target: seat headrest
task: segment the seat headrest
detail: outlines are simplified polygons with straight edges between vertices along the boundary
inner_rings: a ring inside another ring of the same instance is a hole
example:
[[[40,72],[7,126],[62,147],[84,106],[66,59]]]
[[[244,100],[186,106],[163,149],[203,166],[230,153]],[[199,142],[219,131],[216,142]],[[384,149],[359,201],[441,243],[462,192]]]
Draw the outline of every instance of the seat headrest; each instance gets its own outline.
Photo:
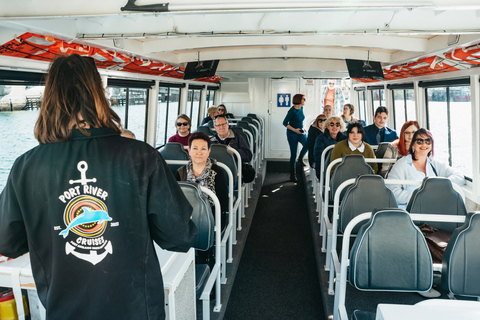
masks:
[[[421,186],[413,192],[408,202],[406,210],[412,213],[423,213],[457,215],[466,215],[467,211],[461,195],[453,188],[452,183],[448,178],[440,177],[431,177],[424,179]],[[440,230],[445,230],[451,232],[459,225],[453,223],[437,222],[426,222],[430,225]],[[417,224],[422,224],[422,221],[418,221]]]
[[[466,217],[465,223],[455,230],[452,235],[443,256],[442,265],[442,287],[449,292],[460,295],[467,296],[480,297],[480,279],[479,275],[480,257],[480,252],[478,249],[480,245],[480,212],[469,212]]]
[[[193,247],[197,249],[205,251],[211,248],[213,244],[214,234],[214,226],[215,224],[214,219],[209,202],[203,194],[199,186],[195,183],[179,182],[179,185],[193,209],[192,214],[192,220],[198,228],[199,234],[197,239]]]
[[[384,179],[378,175],[368,174],[358,176],[354,184],[348,188],[344,196],[340,207],[339,216],[339,231],[344,232],[347,225],[353,218],[365,212],[371,212],[378,208],[396,208],[397,204],[392,191],[385,186]],[[356,233],[360,227],[359,225],[353,229],[352,233]]]
[[[171,143],[166,143],[164,147],[160,152],[162,156],[165,160],[188,160],[188,155],[184,148],[183,144],[175,142],[169,142]]]
[[[227,148],[228,148],[228,146],[220,144],[212,144],[211,146],[211,150],[210,157],[221,163],[222,163],[229,167],[229,168],[232,173],[234,180],[234,184],[236,184],[237,174],[237,170],[236,157],[229,152]]]
[[[344,155],[341,163],[336,167],[331,179],[330,183],[331,187],[331,200],[333,200],[333,197],[339,185],[345,181],[352,178],[357,178],[358,175],[363,174],[373,174],[372,168],[365,162],[365,158],[361,155]],[[340,197],[343,198],[343,195]]]
[[[401,209],[378,209],[372,213],[371,219],[360,229],[350,255],[350,284],[361,290],[410,292],[411,291],[426,291],[430,289],[433,283],[433,274],[432,259],[424,237],[420,231],[413,223],[408,213]]]

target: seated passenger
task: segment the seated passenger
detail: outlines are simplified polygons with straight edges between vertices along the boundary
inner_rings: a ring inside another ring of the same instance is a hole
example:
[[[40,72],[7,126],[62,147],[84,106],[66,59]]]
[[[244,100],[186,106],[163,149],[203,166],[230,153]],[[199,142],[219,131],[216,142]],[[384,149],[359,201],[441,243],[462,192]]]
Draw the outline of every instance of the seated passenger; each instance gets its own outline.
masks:
[[[388,179],[415,180],[422,180],[426,177],[445,177],[460,186],[465,185],[465,179],[463,175],[443,162],[437,160],[433,160],[434,152],[434,140],[432,134],[426,129],[423,128],[416,131],[412,139],[409,150],[409,154],[396,162],[388,175]],[[420,186],[418,185],[387,185],[392,191],[396,199],[399,208],[405,209],[412,192]]]
[[[315,142],[314,149],[314,159],[317,178],[320,178],[320,173],[321,157],[324,150],[328,146],[337,144],[337,143],[346,139],[346,135],[342,133],[345,129],[345,125],[341,118],[336,116],[334,116],[327,119],[324,124],[324,132],[317,137]]]
[[[124,137],[132,139],[136,139],[136,138],[135,134],[131,131],[127,129],[124,129],[122,130],[120,135],[123,137]]]
[[[240,135],[236,135],[233,130],[229,129],[229,123],[224,115],[217,115],[214,120],[214,126],[216,133],[215,135],[211,137],[211,142],[214,144],[218,143],[222,144],[227,145],[238,151],[240,155],[243,162],[250,162],[252,158],[252,153],[246,141]]]
[[[206,124],[210,121],[214,119],[218,114],[218,109],[216,106],[212,106],[207,109],[207,116],[202,120],[201,125],[205,125]]]
[[[376,158],[373,148],[367,143],[363,142],[364,136],[364,132],[362,123],[358,121],[348,124],[346,133],[347,139],[338,143],[337,144],[332,151],[330,162],[334,161],[336,159],[341,158],[346,155],[355,154],[359,154],[364,156],[364,158]],[[378,168],[377,163],[367,163],[372,169],[375,174]],[[332,176],[335,169],[338,164],[332,168],[331,174]]]
[[[332,106],[327,104],[327,105],[324,106],[324,110],[323,113],[327,118],[327,119],[334,115],[333,111],[333,107]]]
[[[353,116],[355,109],[353,105],[349,103],[346,103],[343,108],[343,112],[341,116],[342,120],[347,124],[353,121],[357,121],[359,120],[353,117]]]
[[[377,145],[382,142],[392,142],[399,138],[396,131],[387,127],[386,123],[388,119],[388,108],[381,106],[376,109],[374,119],[374,123],[364,128],[365,136],[364,141],[371,145]]]
[[[307,141],[308,153],[308,159],[309,163],[312,168],[314,167],[314,150],[315,142],[317,137],[324,132],[323,125],[327,118],[324,114],[321,114],[317,116],[317,117],[314,121],[310,127],[308,131]]]
[[[218,107],[218,115],[224,115],[228,118],[234,118],[234,116],[230,113],[228,113],[226,108],[224,104],[220,104]]]
[[[209,137],[202,132],[196,132],[191,135],[188,144],[188,151],[190,158],[188,164],[179,168],[176,174],[177,181],[184,181],[197,183],[201,186],[206,187],[215,193],[219,200],[221,207],[222,219],[221,223],[222,231],[226,224],[226,213],[228,210],[228,187],[222,184],[222,182],[228,181],[225,171],[211,161],[209,157],[211,149],[211,143]],[[212,208],[212,213],[214,213],[214,204],[213,200],[209,198],[209,201]]]
[[[414,134],[420,127],[417,121],[408,121],[404,123],[401,129],[400,138],[391,143],[388,147],[384,154],[383,159],[399,159],[407,155]],[[383,163],[381,169],[379,173],[382,177],[386,178],[388,173],[393,165],[392,163]]]
[[[180,114],[177,118],[175,124],[176,130],[177,128],[177,133],[169,138],[167,142],[177,142],[183,144],[184,146],[188,146],[189,139],[192,134],[190,132],[191,125],[191,121],[189,117],[185,114]]]

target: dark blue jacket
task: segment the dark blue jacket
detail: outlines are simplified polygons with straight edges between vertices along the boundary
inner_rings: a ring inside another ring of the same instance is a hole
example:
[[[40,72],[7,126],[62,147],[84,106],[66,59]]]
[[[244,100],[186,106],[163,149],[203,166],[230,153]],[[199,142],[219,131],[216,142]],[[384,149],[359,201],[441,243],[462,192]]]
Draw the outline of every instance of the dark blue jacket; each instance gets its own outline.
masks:
[[[377,133],[379,129],[375,124],[371,124],[371,125],[365,127],[364,130],[365,133],[364,138],[365,142],[366,142],[371,145],[378,145],[376,137]],[[394,130],[387,127],[385,127],[381,129],[381,136],[382,138],[380,142],[392,142],[397,139],[399,138],[397,132]]]
[[[291,107],[288,112],[284,119],[283,124],[285,127],[289,125],[294,128],[298,129],[302,129],[303,127],[303,121],[305,118],[305,116],[303,111],[303,107],[297,110],[295,107]]]
[[[321,156],[325,148],[331,145],[333,145],[337,143],[346,139],[346,135],[340,131],[337,135],[336,139],[332,138],[329,133],[328,129],[325,129],[324,133],[320,134],[317,138],[315,142],[314,151],[314,156],[315,166],[317,178],[319,178],[321,161]]]

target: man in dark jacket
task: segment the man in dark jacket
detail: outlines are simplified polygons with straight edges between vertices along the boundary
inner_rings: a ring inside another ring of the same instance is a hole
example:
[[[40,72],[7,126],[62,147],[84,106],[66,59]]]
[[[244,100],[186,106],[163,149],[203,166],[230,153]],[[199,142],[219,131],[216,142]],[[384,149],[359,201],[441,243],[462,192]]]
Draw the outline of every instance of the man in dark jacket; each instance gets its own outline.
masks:
[[[374,119],[374,123],[364,128],[365,138],[365,142],[371,145],[377,145],[383,142],[392,142],[399,138],[396,131],[387,127],[386,123],[388,119],[388,108],[380,106],[376,109]]]
[[[13,164],[6,186],[0,196],[0,254],[13,258],[29,252],[33,274],[40,301],[45,306],[47,319],[165,319],[163,285],[161,270],[152,239],[164,249],[187,252],[195,241],[199,232],[190,218],[192,209],[163,159],[155,149],[143,142],[120,137],[119,118],[111,108],[105,97],[100,76],[94,65],[89,60],[75,55],[58,57],[51,65],[46,81],[44,97],[34,135],[41,144],[21,156]]]
[[[217,133],[211,137],[212,144],[218,143],[222,144],[227,145],[238,151],[240,155],[243,162],[247,162],[251,161],[252,157],[252,153],[248,145],[244,139],[240,136],[235,134],[229,127],[228,121],[224,115],[217,115],[214,120],[214,127]]]

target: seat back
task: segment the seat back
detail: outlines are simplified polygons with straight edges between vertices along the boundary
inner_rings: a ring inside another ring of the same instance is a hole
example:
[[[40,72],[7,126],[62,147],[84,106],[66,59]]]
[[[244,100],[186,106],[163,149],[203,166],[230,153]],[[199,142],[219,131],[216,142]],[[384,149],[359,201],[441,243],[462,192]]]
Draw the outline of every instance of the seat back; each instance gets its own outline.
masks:
[[[237,164],[236,164],[234,156],[229,152],[226,145],[218,144],[213,144],[211,145],[211,149],[210,158],[214,159],[218,162],[220,162],[226,165],[231,170],[233,177],[235,186],[237,183]]]
[[[248,112],[247,117],[253,118],[251,119],[259,120],[256,114],[250,113],[249,114]]]
[[[425,239],[421,232],[414,224],[405,210],[399,209],[381,209],[373,212],[369,221],[361,227],[351,251],[350,258],[349,282],[359,290],[374,291],[399,291],[403,292],[426,291],[432,287],[433,281],[433,272],[432,259]]]
[[[409,213],[436,214],[459,215],[466,215],[466,208],[461,195],[453,189],[452,183],[449,179],[441,177],[424,178],[421,186],[413,192],[406,209]],[[452,232],[461,224],[459,224],[444,222],[426,222],[430,225],[437,229]],[[416,221],[417,225],[420,225],[424,223],[423,221]]]
[[[376,158],[383,158],[385,153],[388,148],[390,144],[389,142],[383,142],[379,144],[377,150],[376,149],[375,154]]]
[[[209,120],[205,125],[212,129],[213,131],[214,129],[214,122],[213,120]]]
[[[214,226],[215,224],[214,219],[208,199],[206,199],[197,184],[185,182],[179,182],[179,185],[193,209],[192,214],[192,220],[197,227],[199,232],[198,237],[193,247],[199,250],[205,251],[209,249],[213,246],[214,236]]]
[[[252,134],[254,140],[253,143],[254,148],[253,149],[255,153],[256,147],[255,143],[256,141],[256,134],[255,130],[251,127],[250,128],[249,122],[241,120],[243,121],[238,121],[236,124],[237,127],[240,127],[246,130]]]
[[[249,146],[250,144],[250,137],[245,133],[243,128],[234,126],[231,126],[230,128],[235,134],[235,135],[239,134],[238,135],[242,136],[242,138],[246,141]]]
[[[253,120],[251,119],[253,118],[246,116],[248,117],[243,117],[242,116],[241,121],[245,121],[249,123],[250,124],[254,124]]]
[[[343,158],[341,163],[336,167],[330,182],[330,197],[332,201],[336,191],[339,185],[345,181],[352,178],[357,178],[358,175],[363,174],[373,174],[371,167],[366,163],[364,157],[361,155],[345,155]],[[346,191],[345,189],[340,198],[343,199],[343,196]]]
[[[354,184],[347,189],[340,207],[338,228],[340,232],[344,232],[347,225],[352,219],[360,214],[367,212],[371,212],[378,208],[397,208],[397,204],[394,196],[391,190],[386,187],[383,178],[377,175],[359,175]],[[358,224],[353,230],[352,233],[356,233],[362,224]]]
[[[176,142],[169,142],[171,143],[166,143],[164,147],[160,152],[162,156],[165,160],[186,160],[190,159],[188,154],[185,150],[183,144]],[[173,174],[175,175],[178,169],[184,165],[178,165],[170,164],[168,165]]]
[[[197,132],[202,132],[209,136],[213,136],[214,134],[214,132],[210,129],[211,128],[205,125],[204,125],[202,126],[197,127]]]
[[[480,260],[480,252],[478,249],[480,245],[480,212],[469,212],[466,217],[465,223],[454,231],[451,237],[443,256],[442,265],[442,287],[446,290],[454,294],[466,296],[480,297],[480,276],[479,272]]]

